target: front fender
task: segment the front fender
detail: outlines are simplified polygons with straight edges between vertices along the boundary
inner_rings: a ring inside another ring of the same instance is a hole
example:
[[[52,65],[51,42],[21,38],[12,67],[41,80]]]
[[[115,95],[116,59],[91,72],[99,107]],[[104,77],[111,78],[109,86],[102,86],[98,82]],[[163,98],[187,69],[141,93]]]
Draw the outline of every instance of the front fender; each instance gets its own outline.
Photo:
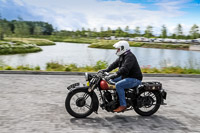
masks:
[[[69,96],[72,92],[73,93],[78,90],[80,90],[78,89],[84,90],[92,97],[93,105],[93,110],[96,114],[97,113],[99,105],[98,97],[97,96],[95,92],[94,91],[88,92],[88,88],[90,87],[87,86],[83,86],[85,87],[75,87],[73,90],[72,88],[68,94]]]

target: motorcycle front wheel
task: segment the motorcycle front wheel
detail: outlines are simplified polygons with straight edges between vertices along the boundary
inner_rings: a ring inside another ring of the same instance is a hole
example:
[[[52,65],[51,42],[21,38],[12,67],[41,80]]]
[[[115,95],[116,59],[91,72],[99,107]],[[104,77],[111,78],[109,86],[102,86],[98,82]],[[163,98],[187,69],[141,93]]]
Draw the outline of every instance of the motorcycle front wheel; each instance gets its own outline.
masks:
[[[90,115],[93,111],[93,101],[92,97],[90,93],[89,94],[87,89],[78,89],[71,92],[70,92],[66,98],[65,102],[65,106],[68,113],[76,118],[84,118]]]
[[[154,114],[159,109],[161,102],[161,97],[159,92],[157,91],[152,91],[144,90],[140,92],[137,99],[137,106],[134,107],[135,112],[142,116],[149,116]]]

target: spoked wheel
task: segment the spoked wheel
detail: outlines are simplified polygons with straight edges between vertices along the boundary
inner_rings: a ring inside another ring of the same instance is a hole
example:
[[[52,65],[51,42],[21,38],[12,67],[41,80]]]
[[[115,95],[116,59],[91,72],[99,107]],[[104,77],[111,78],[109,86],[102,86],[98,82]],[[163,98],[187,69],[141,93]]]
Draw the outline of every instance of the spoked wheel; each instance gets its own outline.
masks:
[[[137,99],[137,105],[134,109],[136,112],[137,113],[142,116],[149,116],[153,114],[159,109],[161,102],[161,98],[158,92],[156,91],[149,91],[145,90],[141,92],[140,92]]]
[[[87,90],[81,89],[76,89],[78,90],[74,90],[71,94],[70,92],[66,99],[65,104],[66,109],[69,114],[77,118],[83,118],[89,116],[93,111],[93,100],[91,94],[89,94]]]

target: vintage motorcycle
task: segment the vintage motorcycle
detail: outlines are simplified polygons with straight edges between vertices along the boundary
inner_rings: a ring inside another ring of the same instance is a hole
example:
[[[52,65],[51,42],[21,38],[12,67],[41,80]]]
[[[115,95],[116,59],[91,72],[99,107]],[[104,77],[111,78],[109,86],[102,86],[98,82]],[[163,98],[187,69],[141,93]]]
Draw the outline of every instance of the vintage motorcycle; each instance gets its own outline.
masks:
[[[102,109],[111,112],[118,107],[119,107],[119,99],[116,90],[115,83],[111,80],[107,81],[105,77],[109,75],[109,73],[102,73],[100,72],[96,74],[91,74],[85,73],[85,77],[87,82],[87,84],[80,85],[80,83],[76,83],[69,86],[66,88],[70,91],[69,92],[66,98],[65,104],[66,110],[70,115],[76,118],[84,118],[88,116],[93,112],[98,113],[99,103],[100,100],[101,101],[100,106]],[[134,109],[136,113],[137,113],[142,116],[149,116],[153,114],[159,109],[160,105],[165,105],[164,100],[166,100],[167,92],[162,88],[162,84],[159,82],[142,82],[142,84],[138,86],[133,88],[129,88],[125,89],[125,94],[127,105],[127,109],[124,111],[126,111]],[[96,88],[99,92],[99,101],[96,92],[95,93]]]

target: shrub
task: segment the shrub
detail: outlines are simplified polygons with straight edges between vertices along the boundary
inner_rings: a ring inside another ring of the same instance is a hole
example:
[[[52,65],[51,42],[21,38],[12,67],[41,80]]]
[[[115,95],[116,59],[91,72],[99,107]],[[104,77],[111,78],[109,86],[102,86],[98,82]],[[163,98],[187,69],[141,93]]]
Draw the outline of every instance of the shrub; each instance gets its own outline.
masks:
[[[94,70],[97,70],[95,71],[102,69],[104,69],[108,67],[108,63],[105,61],[99,61],[101,60],[97,61],[95,67],[94,65]]]
[[[53,71],[64,71],[65,70],[65,66],[61,64],[60,64],[57,62],[50,62],[46,64],[46,70]]]
[[[6,70],[13,70],[15,69],[10,66],[6,66],[5,69]]]
[[[40,70],[40,66],[36,66],[34,69],[36,70]]]
[[[33,70],[33,68],[32,68],[28,65],[23,66],[25,65],[20,65],[19,67],[18,65],[16,69],[19,70]]]

